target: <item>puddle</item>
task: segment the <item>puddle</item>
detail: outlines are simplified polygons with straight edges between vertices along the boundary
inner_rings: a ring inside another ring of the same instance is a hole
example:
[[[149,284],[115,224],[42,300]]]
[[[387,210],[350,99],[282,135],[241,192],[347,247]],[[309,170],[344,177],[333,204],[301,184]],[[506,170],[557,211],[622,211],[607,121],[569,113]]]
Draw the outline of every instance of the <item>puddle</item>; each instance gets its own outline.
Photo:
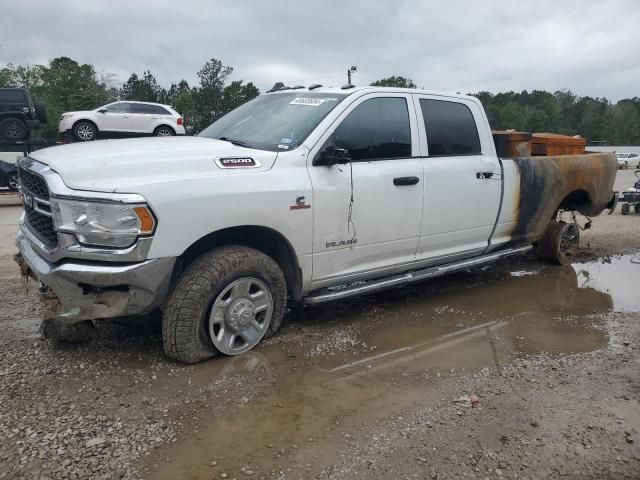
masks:
[[[633,255],[606,261],[564,267],[548,267],[520,260],[351,301],[317,307],[296,308],[287,315],[284,332],[241,357],[217,359],[195,367],[186,378],[173,378],[163,386],[179,393],[196,388],[198,398],[187,406],[174,408],[169,414],[191,424],[190,419],[199,418],[178,441],[151,454],[141,466],[149,479],[200,479],[245,477],[244,465],[257,477],[276,478],[281,471],[289,478],[315,478],[324,465],[333,464],[351,432],[376,419],[388,418],[410,407],[431,405],[441,400],[439,386],[444,379],[506,362],[518,354],[586,352],[604,347],[608,340],[604,326],[605,314],[614,311],[640,311],[640,299],[636,293],[640,280],[640,264],[632,263]]]

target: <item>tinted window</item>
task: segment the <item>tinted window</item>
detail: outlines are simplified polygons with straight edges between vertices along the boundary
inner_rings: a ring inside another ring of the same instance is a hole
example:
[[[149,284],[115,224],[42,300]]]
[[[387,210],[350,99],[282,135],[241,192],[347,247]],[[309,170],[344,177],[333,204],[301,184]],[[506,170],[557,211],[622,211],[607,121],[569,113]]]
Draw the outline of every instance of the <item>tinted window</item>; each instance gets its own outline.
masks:
[[[103,108],[106,108],[107,112],[112,113],[130,113],[130,103],[115,103]]]
[[[334,142],[337,147],[347,149],[350,153],[352,160],[366,160],[388,158],[411,157],[411,137],[407,101],[403,98],[375,98],[366,101],[355,108],[342,122],[334,132]]]
[[[429,156],[448,156],[481,154],[481,149],[478,131],[471,111],[466,105],[454,102],[425,99],[421,99],[420,104],[425,125],[429,151]]]
[[[132,113],[144,114],[167,115],[171,115],[166,109],[158,105],[139,104],[133,103],[131,106]]]
[[[0,90],[0,102],[11,103],[25,103],[25,97],[23,91],[19,90]]]
[[[631,153],[630,155],[629,153],[629,158],[637,158],[639,155],[635,153]]]

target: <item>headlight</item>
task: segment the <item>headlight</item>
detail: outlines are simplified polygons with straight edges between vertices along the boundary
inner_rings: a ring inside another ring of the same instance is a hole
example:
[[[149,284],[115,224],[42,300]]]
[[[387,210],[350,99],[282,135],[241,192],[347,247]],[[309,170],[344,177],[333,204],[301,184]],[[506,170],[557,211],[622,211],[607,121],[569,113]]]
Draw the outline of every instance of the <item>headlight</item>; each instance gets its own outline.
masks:
[[[142,235],[149,235],[153,233],[155,226],[155,219],[149,208],[143,204],[131,204],[92,202],[81,200],[59,199],[52,199],[51,204],[55,228],[59,231],[74,234],[80,243],[87,245],[123,248],[130,246]]]

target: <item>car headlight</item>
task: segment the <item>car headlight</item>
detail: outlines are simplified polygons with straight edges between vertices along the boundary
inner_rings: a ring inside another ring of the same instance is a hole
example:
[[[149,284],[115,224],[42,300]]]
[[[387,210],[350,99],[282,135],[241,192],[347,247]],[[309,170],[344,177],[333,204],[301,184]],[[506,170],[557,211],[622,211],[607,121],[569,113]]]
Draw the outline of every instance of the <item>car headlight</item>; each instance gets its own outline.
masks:
[[[54,225],[57,231],[74,234],[79,242],[86,245],[119,248],[125,248],[134,244],[138,237],[152,234],[155,228],[156,222],[151,210],[145,204],[132,204],[97,202],[69,199],[57,199],[52,198],[51,207],[53,215]]]

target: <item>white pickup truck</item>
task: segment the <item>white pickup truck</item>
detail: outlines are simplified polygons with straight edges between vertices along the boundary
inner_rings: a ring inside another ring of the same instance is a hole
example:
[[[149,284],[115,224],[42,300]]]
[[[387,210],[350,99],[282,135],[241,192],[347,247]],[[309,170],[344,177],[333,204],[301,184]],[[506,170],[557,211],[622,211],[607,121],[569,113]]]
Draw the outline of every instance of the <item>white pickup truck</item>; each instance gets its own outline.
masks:
[[[22,271],[42,282],[41,292],[52,307],[41,328],[45,337],[70,339],[85,335],[96,320],[162,311],[163,345],[168,355],[184,362],[197,362],[219,353],[234,355],[247,351],[280,327],[287,300],[319,303],[430,278],[489,262],[536,247],[541,257],[560,263],[569,262],[579,243],[577,225],[556,221],[559,210],[575,210],[593,216],[616,204],[612,190],[617,164],[612,154],[589,153],[578,156],[498,158],[487,119],[479,100],[470,96],[404,89],[313,86],[275,89],[232,111],[195,137],[101,141],[43,149],[18,162],[24,208],[17,240]]]

